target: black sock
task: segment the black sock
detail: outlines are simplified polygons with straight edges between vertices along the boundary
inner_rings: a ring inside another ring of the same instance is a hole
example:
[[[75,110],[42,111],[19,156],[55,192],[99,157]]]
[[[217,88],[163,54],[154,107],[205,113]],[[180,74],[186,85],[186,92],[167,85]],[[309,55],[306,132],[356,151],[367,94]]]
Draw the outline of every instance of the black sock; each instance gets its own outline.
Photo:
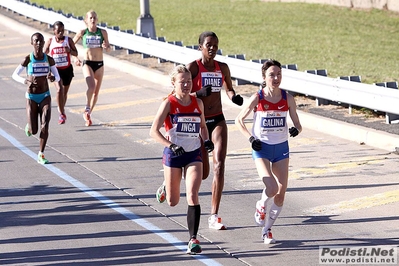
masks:
[[[189,231],[190,237],[190,239],[195,237],[196,239],[200,221],[201,211],[200,205],[195,205],[193,206],[188,206],[187,215],[187,223]]]

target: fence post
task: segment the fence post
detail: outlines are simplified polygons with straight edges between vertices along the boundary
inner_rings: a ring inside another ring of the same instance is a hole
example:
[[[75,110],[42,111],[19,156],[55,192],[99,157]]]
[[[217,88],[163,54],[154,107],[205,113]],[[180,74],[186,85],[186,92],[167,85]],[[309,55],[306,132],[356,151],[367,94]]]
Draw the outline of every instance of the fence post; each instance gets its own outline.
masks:
[[[149,0],[140,0],[140,10],[141,14],[140,16],[137,20],[137,33],[144,33],[149,35],[149,37],[156,37],[155,30],[154,20],[152,16],[150,14]]]

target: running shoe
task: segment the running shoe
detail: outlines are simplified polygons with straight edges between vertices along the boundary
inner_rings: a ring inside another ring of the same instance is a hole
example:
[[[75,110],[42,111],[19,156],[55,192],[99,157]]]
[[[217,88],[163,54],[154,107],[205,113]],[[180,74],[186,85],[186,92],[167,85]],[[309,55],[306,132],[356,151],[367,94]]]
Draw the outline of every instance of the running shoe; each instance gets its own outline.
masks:
[[[262,237],[265,244],[271,244],[276,243],[276,241],[273,237],[271,231],[271,229],[266,229],[268,230],[263,229],[262,232]]]
[[[254,216],[256,224],[260,226],[264,226],[265,222],[265,209],[264,202],[261,200],[260,200],[256,202],[256,210]]]
[[[219,218],[217,214],[212,214],[208,219],[209,228],[211,229],[220,230],[225,230],[228,228],[223,224],[221,222],[222,220],[220,216]]]
[[[39,152],[37,162],[41,164],[47,164],[48,162],[49,161],[45,158],[43,153]]]
[[[66,121],[66,115],[64,114],[60,114],[58,122],[59,125],[64,124]]]
[[[156,198],[159,203],[163,203],[166,199],[166,193],[165,184],[163,184],[157,189],[156,194]]]
[[[32,135],[30,131],[29,130],[29,124],[26,124],[25,128],[25,132],[26,136],[30,137]]]
[[[187,251],[186,253],[191,255],[195,255],[202,252],[202,247],[201,249],[200,242],[198,240],[193,238],[193,239],[190,240],[188,244]]]
[[[84,114],[83,112],[83,117],[85,121],[85,126],[87,126],[87,127],[92,125],[91,117],[89,111],[90,110],[85,110]]]

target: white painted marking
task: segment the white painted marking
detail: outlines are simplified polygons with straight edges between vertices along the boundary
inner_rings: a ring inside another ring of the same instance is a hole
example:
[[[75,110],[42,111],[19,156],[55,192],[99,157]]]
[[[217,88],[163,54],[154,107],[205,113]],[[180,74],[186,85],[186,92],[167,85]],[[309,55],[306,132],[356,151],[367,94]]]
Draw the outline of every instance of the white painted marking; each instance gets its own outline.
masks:
[[[113,210],[121,214],[133,222],[146,229],[147,230],[152,232],[165,240],[170,243],[178,249],[186,253],[187,248],[187,244],[180,240],[174,236],[164,231],[160,228],[156,226],[116,203],[99,193],[94,191],[87,186],[56,167],[50,164],[45,164],[44,167],[72,185],[101,202]],[[9,141],[13,145],[17,148],[36,161],[37,159],[37,155],[29,149],[23,145],[13,137],[0,128],[0,135]],[[217,262],[203,255],[197,255],[192,257],[207,265],[222,265]]]

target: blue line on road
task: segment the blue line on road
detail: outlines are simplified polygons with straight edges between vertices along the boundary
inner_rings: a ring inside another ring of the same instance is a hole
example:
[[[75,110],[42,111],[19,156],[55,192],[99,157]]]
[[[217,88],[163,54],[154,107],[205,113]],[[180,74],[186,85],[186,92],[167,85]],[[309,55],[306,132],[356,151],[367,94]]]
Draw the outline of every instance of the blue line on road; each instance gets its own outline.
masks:
[[[50,164],[42,165],[61,178],[87,194],[91,196],[104,204],[108,207],[121,214],[130,220],[142,227],[152,232],[167,241],[180,250],[186,252],[187,245],[177,238],[170,234],[164,231],[146,220],[141,218],[137,215],[123,207],[97,192],[93,191],[92,189],[87,186],[56,167]],[[9,141],[13,145],[17,148],[36,161],[37,159],[37,155],[29,149],[23,145],[13,137],[0,128],[0,135]],[[192,257],[207,265],[221,265],[221,264],[203,255],[197,255]]]

